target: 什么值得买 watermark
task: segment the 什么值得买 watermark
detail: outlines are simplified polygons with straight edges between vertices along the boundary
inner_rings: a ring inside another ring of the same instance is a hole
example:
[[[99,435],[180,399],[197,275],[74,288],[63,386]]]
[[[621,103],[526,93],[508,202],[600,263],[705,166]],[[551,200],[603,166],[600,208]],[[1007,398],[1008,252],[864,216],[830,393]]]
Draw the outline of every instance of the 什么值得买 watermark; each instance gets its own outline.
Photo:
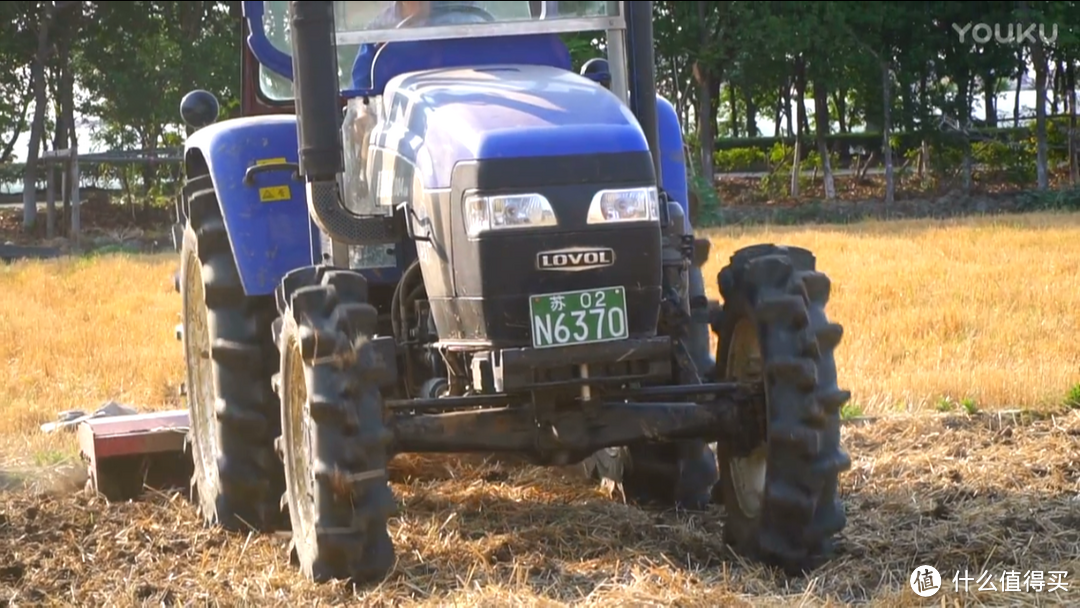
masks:
[[[961,573],[958,569],[952,578],[952,588],[953,592],[986,591],[1042,593],[1065,592],[1069,591],[1068,571],[1062,570],[1031,570],[1023,572],[1016,570],[1006,569],[999,574],[985,570],[976,576],[977,572],[968,573],[966,569]],[[932,597],[946,586],[939,571],[935,567],[925,564],[916,568],[909,577],[909,583],[913,592],[921,597]]]

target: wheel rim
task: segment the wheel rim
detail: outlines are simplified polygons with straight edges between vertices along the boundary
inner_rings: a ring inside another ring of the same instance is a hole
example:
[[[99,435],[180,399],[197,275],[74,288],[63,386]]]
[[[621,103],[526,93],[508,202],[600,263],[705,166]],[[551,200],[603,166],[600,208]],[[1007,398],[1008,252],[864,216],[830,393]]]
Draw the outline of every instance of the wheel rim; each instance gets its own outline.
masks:
[[[304,537],[305,542],[295,544],[299,552],[302,546],[311,546],[315,513],[315,484],[311,465],[314,456],[310,428],[310,415],[307,395],[306,376],[299,344],[294,337],[290,337],[282,372],[284,408],[287,413],[287,420],[283,430],[285,438],[285,459],[288,485],[290,514],[293,518],[294,533]]]
[[[203,483],[199,489],[200,496],[219,485],[219,473],[216,460],[219,449],[216,428],[217,421],[214,409],[214,392],[210,351],[210,338],[207,319],[208,311],[205,302],[205,291],[199,262],[195,254],[189,254],[184,270],[184,342],[189,373],[189,409],[192,417],[202,431],[194,434],[195,459],[199,466]]]
[[[746,457],[729,459],[728,468],[738,507],[747,518],[755,518],[760,512],[766,481],[768,448],[766,443],[756,448]],[[737,323],[733,331],[731,346],[728,353],[727,368],[732,379],[741,383],[764,383],[763,360],[755,324],[750,318],[744,318]]]

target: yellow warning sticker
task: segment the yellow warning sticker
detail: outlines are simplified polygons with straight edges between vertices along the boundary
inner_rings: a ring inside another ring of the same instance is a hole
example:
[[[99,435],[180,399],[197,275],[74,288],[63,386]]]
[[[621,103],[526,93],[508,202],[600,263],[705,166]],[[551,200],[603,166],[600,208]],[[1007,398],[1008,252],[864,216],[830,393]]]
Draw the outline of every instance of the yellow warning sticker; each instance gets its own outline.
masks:
[[[259,188],[259,201],[265,203],[272,202],[291,200],[291,191],[289,185],[282,185],[280,186],[271,186]],[[256,166],[287,163],[287,159],[283,157],[260,159],[255,161]]]
[[[264,203],[291,200],[291,191],[289,185],[282,185],[280,186],[272,186],[259,188],[259,201]]]

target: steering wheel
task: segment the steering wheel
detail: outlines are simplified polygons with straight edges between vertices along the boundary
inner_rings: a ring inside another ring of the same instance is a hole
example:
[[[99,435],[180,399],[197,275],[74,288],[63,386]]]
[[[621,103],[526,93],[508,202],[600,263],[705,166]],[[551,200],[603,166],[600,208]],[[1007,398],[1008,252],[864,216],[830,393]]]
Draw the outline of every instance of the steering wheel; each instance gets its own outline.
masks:
[[[478,17],[485,22],[492,22],[496,21],[495,17],[490,13],[481,7],[475,5],[457,4],[432,6],[427,17],[429,21],[433,21],[438,17],[457,13],[466,14]],[[415,13],[399,22],[396,28],[399,29],[411,25],[417,20],[419,13]]]

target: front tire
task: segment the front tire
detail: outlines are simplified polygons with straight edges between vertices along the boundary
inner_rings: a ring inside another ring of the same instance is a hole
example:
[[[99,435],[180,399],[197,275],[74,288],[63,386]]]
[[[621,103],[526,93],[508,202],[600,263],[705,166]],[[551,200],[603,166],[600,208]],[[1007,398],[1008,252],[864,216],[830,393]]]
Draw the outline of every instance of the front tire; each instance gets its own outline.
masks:
[[[190,413],[194,469],[193,487],[205,522],[234,530],[275,530],[284,523],[278,499],[285,483],[282,469],[273,451],[273,439],[280,433],[277,399],[269,385],[278,363],[270,331],[277,310],[272,297],[250,297],[245,295],[209,175],[194,178],[188,183],[190,213],[182,238],[179,285],[183,309],[183,341],[187,372],[187,396]]]
[[[842,336],[842,326],[828,321],[824,311],[830,292],[830,279],[816,270],[813,254],[803,249],[761,245],[739,250],[718,276],[724,304],[715,328],[720,337],[717,357],[718,377],[738,382],[763,383],[767,411],[761,412],[765,441],[756,445],[737,446],[722,443],[717,446],[721,480],[715,491],[727,514],[723,538],[739,553],[780,567],[792,575],[812,569],[827,557],[834,537],[847,523],[838,494],[838,474],[851,468],[851,459],[840,446],[840,410],[851,394],[837,387],[834,351]]]
[[[282,428],[281,453],[285,463],[286,493],[293,533],[293,546],[303,574],[317,583],[340,578],[366,583],[383,579],[395,564],[394,548],[385,526],[396,507],[386,472],[392,435],[383,422],[383,400],[379,387],[387,383],[387,370],[370,341],[376,330],[377,310],[367,302],[367,283],[362,276],[352,271],[300,269],[284,279],[278,300],[285,304],[278,341],[281,359],[280,391]],[[298,277],[311,282],[298,287],[293,284]]]

